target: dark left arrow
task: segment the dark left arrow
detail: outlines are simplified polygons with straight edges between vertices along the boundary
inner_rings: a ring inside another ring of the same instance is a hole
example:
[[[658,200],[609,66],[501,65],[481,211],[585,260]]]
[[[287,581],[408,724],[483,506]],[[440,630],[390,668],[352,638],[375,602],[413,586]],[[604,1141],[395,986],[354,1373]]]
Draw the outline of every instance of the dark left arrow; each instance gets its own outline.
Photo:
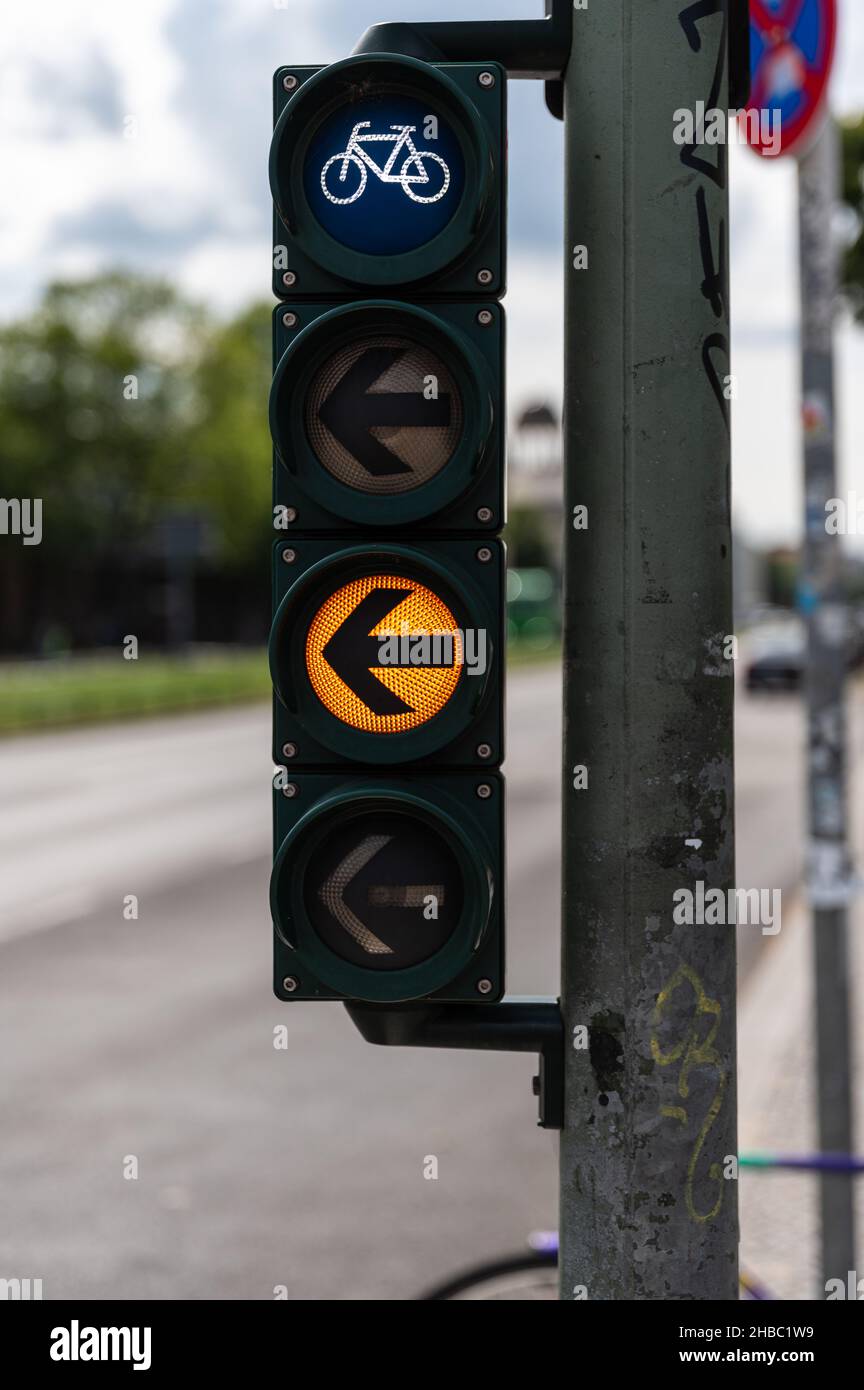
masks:
[[[348,615],[322,649],[322,654],[339,677],[372,712],[382,716],[411,712],[412,708],[378,679],[370,668],[398,669],[403,663],[395,662],[385,668],[381,668],[379,657],[380,637],[371,635],[371,629],[376,626],[406,598],[414,591],[410,588],[386,588],[382,586],[373,588]]]
[[[366,836],[345,855],[318,890],[318,896],[334,920],[369,955],[392,955],[394,950],[376,934],[349,904],[347,897],[349,888],[362,871],[393,839],[392,834]],[[422,908],[430,895],[441,905],[445,899],[445,888],[444,884],[406,883],[395,885],[371,885],[368,891],[368,907]]]
[[[428,401],[421,392],[371,392],[370,388],[405,354],[406,349],[375,347],[366,350],[348,370],[320,406],[319,418],[342,446],[373,476],[389,476],[412,471],[409,465],[370,432],[377,427],[432,428],[450,426],[451,402],[449,393]]]

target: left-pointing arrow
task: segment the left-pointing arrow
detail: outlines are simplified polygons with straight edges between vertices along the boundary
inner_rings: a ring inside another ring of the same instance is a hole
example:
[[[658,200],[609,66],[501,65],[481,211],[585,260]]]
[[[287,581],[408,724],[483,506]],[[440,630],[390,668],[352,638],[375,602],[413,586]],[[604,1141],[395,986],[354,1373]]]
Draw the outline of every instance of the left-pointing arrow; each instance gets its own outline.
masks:
[[[373,429],[385,427],[420,429],[449,427],[451,422],[451,403],[449,393],[428,401],[422,392],[372,392],[369,388],[405,355],[405,348],[369,347],[352,365],[319,407],[320,419],[336,439],[370,475],[382,477],[413,472],[408,463],[371,433]]]
[[[319,897],[329,913],[341,928],[369,955],[393,955],[393,950],[374,933],[358,916],[346,901],[346,892],[360,873],[392,839],[393,835],[371,834],[362,839],[338,864],[319,889]],[[378,907],[409,908],[425,906],[431,896],[440,907],[446,898],[444,884],[399,884],[395,885],[371,885],[368,894],[369,905]]]
[[[339,677],[368,708],[378,715],[393,715],[412,711],[411,707],[373,675],[370,668],[379,665],[379,639],[371,635],[371,629],[376,626],[411,593],[411,589],[375,587],[351,611],[323,648],[322,654]]]
[[[408,576],[386,570],[380,574],[365,574],[330,590],[310,618],[305,640],[305,668],[312,690],[324,709],[352,728],[378,733],[396,733],[436,717],[455,693],[464,671],[464,628],[439,592]]]
[[[319,897],[333,918],[364,951],[372,955],[393,954],[393,950],[377,937],[357,916],[345,901],[345,891],[357,875],[393,837],[388,835],[368,835],[347,854],[325,881],[319,891]]]

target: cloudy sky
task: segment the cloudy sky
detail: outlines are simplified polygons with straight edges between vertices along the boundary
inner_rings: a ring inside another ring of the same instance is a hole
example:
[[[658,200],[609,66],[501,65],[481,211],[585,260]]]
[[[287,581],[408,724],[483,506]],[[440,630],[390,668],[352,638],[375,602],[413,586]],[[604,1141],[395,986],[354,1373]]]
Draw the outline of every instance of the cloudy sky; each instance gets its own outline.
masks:
[[[319,63],[346,55],[367,25],[385,18],[528,17],[543,10],[538,0],[239,0],[43,0],[6,6],[0,40],[0,106],[5,194],[0,212],[0,320],[25,312],[52,275],[82,275],[116,264],[164,274],[225,312],[268,294],[270,195],[266,175],[272,71],[280,62]],[[740,526],[760,543],[796,540],[800,510],[796,337],[797,303],[794,164],[764,161],[737,147],[732,152],[732,283],[734,368],[740,382],[734,429],[734,503]],[[560,398],[561,325],[562,131],[545,111],[540,83],[511,83],[510,142],[509,392],[513,410],[536,398]],[[864,491],[864,332],[842,324],[838,336],[842,487]],[[840,0],[842,23],[831,101],[838,114],[864,109],[864,2]]]

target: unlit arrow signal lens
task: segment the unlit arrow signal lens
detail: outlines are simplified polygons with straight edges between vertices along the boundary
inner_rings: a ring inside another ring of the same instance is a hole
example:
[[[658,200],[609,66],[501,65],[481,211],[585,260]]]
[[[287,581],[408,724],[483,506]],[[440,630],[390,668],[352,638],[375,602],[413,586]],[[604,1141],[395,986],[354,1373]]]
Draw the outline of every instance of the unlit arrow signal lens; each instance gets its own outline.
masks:
[[[400,494],[423,485],[443,469],[455,453],[463,434],[463,407],[458,385],[443,359],[425,345],[397,335],[374,334],[338,350],[320,367],[312,380],[305,403],[305,419],[308,438],[317,459],[337,480],[359,491],[376,494]]]
[[[445,903],[446,890],[443,884],[420,884],[390,885],[377,884],[369,887],[367,899],[370,906],[407,908],[426,907],[432,900],[438,908]]]
[[[327,878],[318,891],[319,898],[332,917],[364,951],[370,954],[392,954],[392,948],[378,938],[360,919],[345,900],[345,891],[354,878],[365,866],[389,841],[391,837],[384,835],[368,835],[350,851]]]
[[[464,666],[463,637],[453,613],[441,597],[424,584],[401,575],[373,574],[349,581],[324,600],[311,621],[305,646],[306,669],[313,689],[325,708],[350,727],[385,734],[411,729],[427,722],[441,711],[456,691]],[[382,642],[390,634],[394,635],[386,655]]]
[[[490,978],[493,998],[500,997],[504,970],[501,914],[503,811],[502,786],[496,772],[483,773],[489,797],[476,796],[477,774],[447,774],[420,779],[404,775],[345,777],[341,774],[299,773],[294,797],[286,798],[274,787],[275,856],[270,885],[270,902],[274,925],[274,983],[279,999],[348,998],[389,1002],[433,996],[478,1002],[477,980]]]
[[[320,900],[340,927],[369,955],[393,955],[393,948],[380,939],[362,920],[347,902],[345,895],[349,886],[371,860],[394,839],[393,835],[368,835],[352,848],[325,881],[318,893]],[[384,884],[371,884],[366,893],[366,902],[370,908],[425,909],[433,908],[436,918],[446,896],[446,886],[414,883]]]
[[[405,355],[405,349],[391,346],[367,346],[319,407],[319,417],[334,436],[371,476],[378,477],[414,473],[408,463],[373,434],[374,430],[425,430],[451,426],[451,394],[438,395],[437,377],[434,396],[427,396],[422,389],[387,392],[382,390],[370,391]]]
[[[443,835],[429,823],[410,814],[373,811],[336,824],[311,857],[305,876],[305,900],[310,920],[320,940],[338,956],[376,972],[406,969],[438,953],[459,925],[465,899],[464,880],[457,859]]]

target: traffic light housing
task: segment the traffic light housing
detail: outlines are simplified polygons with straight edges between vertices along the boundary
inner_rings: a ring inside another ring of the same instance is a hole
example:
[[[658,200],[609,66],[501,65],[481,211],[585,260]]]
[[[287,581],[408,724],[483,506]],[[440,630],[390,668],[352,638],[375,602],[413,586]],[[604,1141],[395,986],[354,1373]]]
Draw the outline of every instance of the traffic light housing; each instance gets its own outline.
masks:
[[[382,1003],[428,998],[474,1001],[499,998],[503,991],[502,856],[503,785],[497,774],[427,777],[420,785],[410,776],[366,774],[352,778],[310,773],[291,778],[292,796],[275,795],[275,860],[271,884],[271,907],[275,926],[274,991],[281,1000],[354,998]]]
[[[436,295],[503,294],[505,287],[505,124],[506,74],[498,64],[431,64],[400,56],[364,54],[324,67],[279,68],[274,77],[275,126],[270,155],[270,181],[274,204],[273,288],[276,296],[332,296],[373,289],[419,291],[425,284]]]
[[[385,541],[335,546],[331,537],[303,536],[286,545],[277,541],[274,562],[274,614],[270,643],[270,664],[275,692],[273,761],[295,767],[416,765],[439,768],[496,766],[503,754],[503,547],[498,540],[479,545],[473,539],[440,539],[421,546]]]
[[[379,298],[343,304],[288,302],[275,307],[273,319],[274,374],[269,409],[274,448],[274,501],[287,530],[332,531],[354,526],[386,529],[412,525],[416,530],[498,532],[504,513],[503,427],[504,321],[499,305],[480,301],[414,304]]]
[[[374,54],[323,67],[277,70],[270,173],[274,199],[274,288],[283,301],[274,310],[270,423],[273,440],[273,619],[269,655],[274,687],[274,865],[271,881],[276,995],[284,999],[497,1001],[504,990],[503,871],[503,760],[504,550],[497,534],[504,522],[504,315],[496,298],[504,289],[504,71],[495,64],[436,64]]]

